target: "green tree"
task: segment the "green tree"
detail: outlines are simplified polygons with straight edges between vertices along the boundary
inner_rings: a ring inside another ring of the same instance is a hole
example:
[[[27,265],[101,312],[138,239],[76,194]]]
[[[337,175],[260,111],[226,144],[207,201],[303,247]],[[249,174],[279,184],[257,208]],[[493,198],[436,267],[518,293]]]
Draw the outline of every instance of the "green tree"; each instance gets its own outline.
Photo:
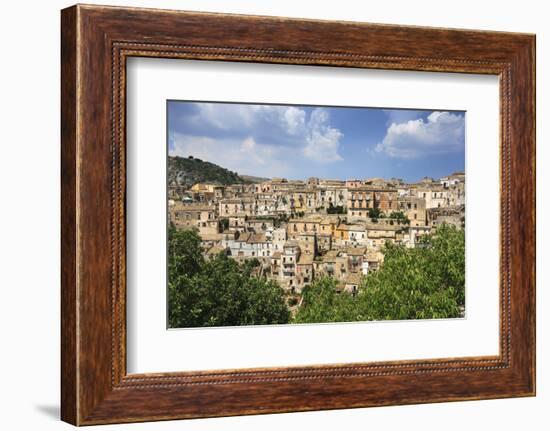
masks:
[[[344,207],[340,205],[338,206],[334,206],[333,203],[330,203],[328,208],[326,210],[327,214],[345,214]]]
[[[389,218],[397,220],[399,224],[410,224],[410,221],[406,215],[401,211],[392,211],[392,212],[389,216]]]
[[[192,276],[199,272],[204,262],[201,245],[201,239],[197,230],[178,230],[171,224],[168,233],[168,270],[169,280],[175,279],[181,276]]]
[[[368,212],[368,216],[375,221],[379,218],[382,218],[383,216],[383,215],[382,211],[378,208],[369,208]]]
[[[203,260],[199,237],[196,231],[170,229],[169,234],[169,280],[168,284],[169,304],[169,327],[181,327],[230,326],[289,323],[290,313],[286,305],[283,291],[277,283],[252,276],[252,273],[260,263],[257,259],[248,260],[241,265],[234,260],[221,253],[208,261]]]
[[[336,292],[335,280],[325,279],[315,282],[304,293],[304,301],[295,318],[295,322],[356,321],[443,318],[459,317],[465,301],[465,250],[464,231],[453,226],[444,224],[433,234],[422,237],[417,248],[411,249],[387,243],[384,252],[384,263],[381,269],[364,277],[356,296]]]
[[[330,277],[323,277],[315,281],[309,286],[302,291],[303,299],[303,305],[299,309],[294,319],[294,323],[339,322],[361,320],[359,315],[357,314],[358,310],[356,302],[352,296],[345,293],[338,293],[336,289],[337,283],[335,279]]]
[[[229,229],[229,219],[225,218],[221,218],[219,222],[220,231],[223,232]]]

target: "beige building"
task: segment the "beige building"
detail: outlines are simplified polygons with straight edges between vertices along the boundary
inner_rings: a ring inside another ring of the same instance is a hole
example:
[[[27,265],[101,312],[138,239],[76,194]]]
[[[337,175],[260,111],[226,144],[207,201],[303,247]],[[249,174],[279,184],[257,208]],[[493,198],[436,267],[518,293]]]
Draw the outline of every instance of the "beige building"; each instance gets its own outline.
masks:
[[[453,225],[458,228],[464,228],[465,224],[465,209],[464,204],[460,206],[456,206],[444,208],[435,208],[428,210],[428,215],[429,225],[433,228],[445,223],[448,224]]]
[[[363,277],[383,265],[383,247],[388,242],[415,247],[420,237],[429,233],[440,224],[449,223],[460,227],[464,226],[465,179],[463,174],[458,173],[436,180],[426,178],[416,184],[405,184],[400,179],[332,180],[310,177],[306,182],[277,178],[252,184],[237,184],[226,186],[207,183],[198,183],[189,188],[170,186],[168,213],[169,221],[181,229],[197,228],[200,233],[205,256],[211,258],[223,252],[237,260],[257,258],[263,263],[257,270],[259,275],[275,280],[288,292],[298,294],[316,278],[323,276],[335,277],[341,290],[355,295]],[[409,220],[409,225],[397,217],[389,218],[393,211],[402,211]],[[383,214],[374,221],[369,216],[369,209],[380,209]]]
[[[298,289],[301,290],[308,285],[314,280],[313,258],[312,254],[300,254],[296,267],[296,276]]]
[[[362,188],[364,185],[363,181],[358,179],[348,179],[347,181],[346,179],[345,185],[348,190],[352,190],[360,188]]]
[[[325,209],[332,207],[345,207],[347,204],[348,189],[344,187],[327,186],[317,188],[317,207]]]
[[[197,228],[200,234],[218,233],[219,229],[219,222],[217,218],[216,210],[216,206],[211,206],[175,203],[174,205],[169,205],[168,214],[169,222],[179,229],[186,229]]]
[[[450,194],[448,189],[446,189],[442,186],[433,186],[429,187],[420,187],[416,189],[416,197],[420,198],[425,200],[426,205],[426,209],[445,207],[450,206]]]
[[[320,227],[321,222],[324,218],[321,216],[306,216],[308,217],[290,219],[287,225],[287,234],[289,238],[293,239],[297,236],[302,234],[306,234],[317,233],[321,232]]]
[[[366,225],[367,236],[368,238],[368,245],[369,249],[376,251],[380,250],[387,242],[396,243],[396,232],[402,228],[398,225],[392,225],[384,223],[373,223]]]
[[[293,192],[290,199],[290,207],[293,212],[312,212],[316,210],[317,204],[317,195],[316,190],[312,189],[300,189]]]
[[[426,203],[425,199],[414,196],[407,196],[405,197],[399,197],[398,202],[399,210],[403,212],[409,220],[411,226],[424,226],[427,224],[426,209]]]
[[[291,291],[292,293],[299,292],[299,285],[296,271],[296,267],[301,254],[300,248],[297,242],[293,241],[290,241],[285,244],[281,258],[281,269],[279,279],[283,288]]]
[[[321,235],[330,235],[333,239],[335,236],[336,229],[342,221],[341,217],[336,215],[330,216],[325,216],[321,218],[319,225],[319,231]]]
[[[396,210],[398,208],[397,201],[397,189],[366,187],[351,189],[348,192],[347,210],[348,216],[360,218],[367,217],[369,209],[373,208],[377,208],[385,213],[389,213]]]
[[[244,195],[240,198],[226,199],[221,199],[219,202],[219,214],[221,217],[225,217],[241,215],[252,216],[256,215],[256,205],[255,200],[253,196],[248,196]]]

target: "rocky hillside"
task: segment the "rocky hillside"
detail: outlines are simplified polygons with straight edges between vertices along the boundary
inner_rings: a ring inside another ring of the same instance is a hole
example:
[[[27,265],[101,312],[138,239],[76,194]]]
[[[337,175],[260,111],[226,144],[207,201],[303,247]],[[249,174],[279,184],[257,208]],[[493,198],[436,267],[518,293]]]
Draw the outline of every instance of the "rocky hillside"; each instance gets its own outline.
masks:
[[[205,182],[221,184],[223,185],[252,183],[249,178],[239,176],[238,173],[230,171],[215,164],[203,161],[199,159],[190,157],[186,158],[176,156],[174,157],[168,156],[168,184],[176,184],[181,187],[187,188],[199,182]]]

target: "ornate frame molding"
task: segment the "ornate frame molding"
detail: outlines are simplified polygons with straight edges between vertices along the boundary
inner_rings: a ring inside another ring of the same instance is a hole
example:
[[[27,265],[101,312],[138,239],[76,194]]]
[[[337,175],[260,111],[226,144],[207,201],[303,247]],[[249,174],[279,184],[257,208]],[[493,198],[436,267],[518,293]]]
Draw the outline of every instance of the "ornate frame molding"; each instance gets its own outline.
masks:
[[[92,6],[76,6],[62,11],[62,266],[62,419],[74,424],[89,424],[382,405],[533,395],[535,370],[534,301],[534,209],[534,37],[528,35],[344,23]],[[343,364],[322,366],[126,375],[125,193],[126,59],[132,56],[293,64],[494,74],[500,76],[501,110],[501,208],[500,355],[493,357],[442,358],[433,360]],[[252,29],[259,24],[274,31],[253,37]],[[207,34],[199,29],[207,23],[221,29],[218,34]],[[322,35],[339,31],[341,42],[332,43]],[[521,222],[515,212],[520,206],[529,217]],[[309,34],[321,35],[318,43],[306,39]],[[98,204],[94,206],[88,201],[93,195]],[[245,396],[254,390],[258,399]],[[305,390],[310,394],[307,400],[300,396]],[[411,55],[401,54],[407,47]]]

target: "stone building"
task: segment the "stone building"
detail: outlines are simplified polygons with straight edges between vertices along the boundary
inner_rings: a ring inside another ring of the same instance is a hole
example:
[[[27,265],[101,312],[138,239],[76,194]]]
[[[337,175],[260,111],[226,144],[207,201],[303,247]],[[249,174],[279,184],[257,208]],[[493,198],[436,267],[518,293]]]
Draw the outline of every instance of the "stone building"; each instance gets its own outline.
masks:
[[[425,199],[414,196],[407,196],[398,198],[398,202],[399,210],[402,211],[409,220],[411,226],[424,226],[427,224],[426,209],[426,203]]]
[[[406,184],[400,179],[385,180],[380,178],[340,180],[313,178],[303,181],[275,178],[251,184],[222,185],[206,183],[199,183],[189,187],[170,185],[169,190],[168,220],[179,229],[197,229],[201,237],[205,258],[213,258],[221,253],[237,260],[256,258],[261,262],[256,275],[274,280],[290,294],[297,295],[316,278],[327,276],[335,278],[341,291],[355,294],[364,276],[380,268],[383,263],[383,250],[387,242],[416,247],[421,236],[428,234],[443,223],[464,227],[465,174],[456,173],[437,180],[426,178],[415,184]],[[371,209],[378,209],[381,214],[375,218],[368,215]],[[392,212],[402,212],[408,218],[408,222]]]
[[[445,223],[448,224],[453,225],[458,228],[464,228],[465,224],[465,208],[464,204],[459,206],[456,206],[444,208],[435,208],[428,210],[428,215],[429,225],[433,228]]]
[[[367,218],[369,209],[378,209],[387,214],[398,209],[397,200],[397,189],[366,187],[360,187],[362,188],[350,189],[348,193],[347,210],[348,216],[362,218]]]
[[[168,219],[177,229],[186,229],[197,228],[200,234],[205,234],[218,233],[219,229],[219,221],[217,217],[215,206],[190,204],[175,203],[174,205],[169,205],[168,214]]]

